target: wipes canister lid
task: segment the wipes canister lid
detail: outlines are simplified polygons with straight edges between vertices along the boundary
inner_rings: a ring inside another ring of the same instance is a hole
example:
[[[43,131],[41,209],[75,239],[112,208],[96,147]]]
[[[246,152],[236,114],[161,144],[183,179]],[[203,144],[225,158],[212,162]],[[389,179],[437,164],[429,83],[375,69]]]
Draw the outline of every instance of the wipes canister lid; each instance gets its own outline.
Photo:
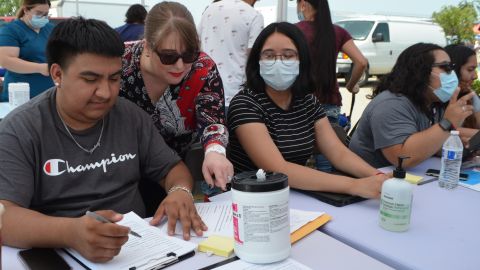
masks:
[[[267,192],[281,190],[288,187],[288,176],[282,173],[268,172],[265,175],[265,179],[258,179],[256,175],[257,171],[249,171],[247,172],[243,172],[235,175],[232,180],[232,188],[239,191],[250,192]]]

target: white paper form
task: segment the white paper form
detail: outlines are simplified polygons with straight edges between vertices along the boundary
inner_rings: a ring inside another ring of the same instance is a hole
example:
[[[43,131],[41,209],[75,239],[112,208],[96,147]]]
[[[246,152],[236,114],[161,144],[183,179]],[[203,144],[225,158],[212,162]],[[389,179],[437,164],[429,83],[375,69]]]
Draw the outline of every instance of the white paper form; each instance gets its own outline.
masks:
[[[195,203],[196,208],[203,221],[208,227],[208,231],[203,232],[202,237],[208,237],[211,235],[218,235],[230,237],[233,237],[233,225],[231,201],[217,201],[219,202],[199,203]],[[306,211],[294,209],[290,209],[290,233],[294,232],[309,222],[314,220],[324,214],[324,212],[318,212]],[[182,225],[177,221],[175,230],[175,234],[182,234]],[[166,222],[160,225],[163,233],[167,234],[167,226]],[[193,237],[197,237],[192,229],[191,236]]]
[[[290,209],[290,233],[292,233],[297,230],[299,229],[308,223],[323,215],[325,213],[323,212],[318,212],[306,211],[295,209]]]
[[[213,269],[215,270],[268,270],[272,269],[277,270],[310,270],[312,269],[290,258],[288,258],[285,260],[280,262],[269,264],[252,264],[244,261],[238,260]]]
[[[170,237],[165,235],[157,228],[149,224],[133,212],[123,215],[123,219],[116,224],[131,227],[129,228],[142,236],[141,238],[130,235],[127,243],[125,243],[120,252],[114,259],[106,263],[94,263],[89,261],[84,258],[77,252],[72,249],[67,249],[70,253],[91,269],[106,270],[114,269],[117,270],[129,269],[134,266],[138,270],[147,268],[168,260],[167,253],[173,252],[178,256],[188,253],[196,248],[196,244],[181,240],[174,237]]]
[[[196,203],[195,202],[195,206],[199,215],[200,215],[203,221],[207,226],[208,230],[203,232],[202,237],[208,237],[211,235],[218,235],[222,236],[233,237],[233,226],[232,209],[231,202],[227,201],[222,202]],[[175,234],[182,234],[183,230],[181,224],[177,221],[175,230]],[[162,231],[166,234],[167,233],[168,225],[167,223],[162,223],[161,226]],[[191,234],[192,238],[193,237],[197,236],[192,229]]]

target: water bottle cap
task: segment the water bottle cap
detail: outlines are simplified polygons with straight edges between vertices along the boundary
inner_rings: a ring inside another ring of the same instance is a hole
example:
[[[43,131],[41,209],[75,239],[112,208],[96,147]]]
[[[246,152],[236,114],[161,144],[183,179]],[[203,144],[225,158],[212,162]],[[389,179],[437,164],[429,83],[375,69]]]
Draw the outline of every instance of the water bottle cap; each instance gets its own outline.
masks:
[[[459,131],[457,130],[452,130],[450,131],[451,135],[459,135]]]

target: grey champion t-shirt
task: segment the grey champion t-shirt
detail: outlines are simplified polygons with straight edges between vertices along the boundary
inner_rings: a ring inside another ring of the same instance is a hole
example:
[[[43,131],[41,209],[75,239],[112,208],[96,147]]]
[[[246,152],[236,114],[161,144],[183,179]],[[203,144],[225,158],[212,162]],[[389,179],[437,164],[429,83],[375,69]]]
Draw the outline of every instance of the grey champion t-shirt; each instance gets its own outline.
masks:
[[[383,91],[370,102],[364,111],[361,117],[357,128],[349,144],[350,149],[358,155],[372,166],[378,168],[391,165],[383,155],[381,149],[395,145],[402,144],[413,134],[431,127],[432,123],[428,116],[420,110],[406,97],[402,95],[397,95],[389,91]],[[437,122],[439,115],[443,114],[443,110],[439,110],[434,118],[433,122]]]
[[[121,213],[134,211],[141,216],[145,216],[145,208],[138,189],[138,183],[140,179],[159,182],[180,159],[176,153],[166,145],[148,115],[131,102],[119,97],[113,108],[104,118],[104,128],[100,146],[91,154],[80,149],[66,131],[57,113],[55,103],[55,89],[50,89],[10,113],[0,124],[0,199],[11,201],[21,206],[35,210],[48,215],[74,217],[83,215],[87,210],[111,209]],[[93,127],[80,133],[72,132],[76,140],[84,147],[89,149],[97,142],[102,128],[102,120]]]

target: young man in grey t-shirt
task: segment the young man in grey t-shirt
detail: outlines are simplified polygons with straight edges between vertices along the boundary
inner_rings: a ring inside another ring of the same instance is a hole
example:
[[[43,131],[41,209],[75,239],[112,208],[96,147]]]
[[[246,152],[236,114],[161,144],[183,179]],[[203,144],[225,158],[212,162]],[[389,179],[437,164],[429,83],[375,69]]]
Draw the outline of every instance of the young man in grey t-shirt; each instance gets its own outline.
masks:
[[[36,247],[71,247],[93,262],[109,261],[120,252],[121,247],[128,239],[129,228],[112,223],[102,223],[84,214],[87,210],[94,211],[115,223],[122,219],[121,213],[134,211],[141,216],[145,216],[145,209],[138,187],[139,180],[159,183],[168,193],[152,219],[151,224],[158,224],[164,216],[168,217],[169,234],[173,234],[176,221],[181,220],[185,240],[189,238],[191,228],[199,235],[207,229],[196,211],[191,193],[192,178],[188,170],[177,155],[165,143],[147,114],[130,102],[117,98],[119,90],[123,45],[117,33],[101,21],[79,18],[67,20],[58,25],[53,32],[47,46],[47,56],[51,74],[56,86],[10,113],[0,124],[0,202],[6,206],[2,235],[5,244],[21,248]]]

